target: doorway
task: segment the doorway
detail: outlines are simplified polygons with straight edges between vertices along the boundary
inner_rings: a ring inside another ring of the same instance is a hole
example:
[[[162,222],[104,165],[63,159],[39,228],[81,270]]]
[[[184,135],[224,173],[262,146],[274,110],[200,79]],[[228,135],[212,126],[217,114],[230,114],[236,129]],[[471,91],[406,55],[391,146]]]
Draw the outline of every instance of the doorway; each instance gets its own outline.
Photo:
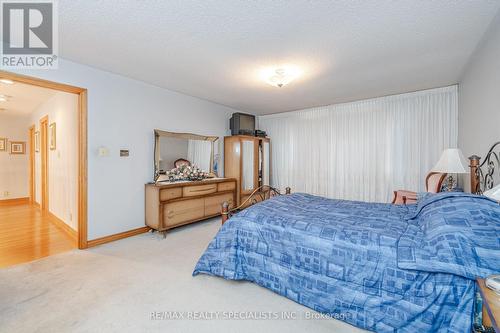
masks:
[[[64,147],[64,136],[59,142],[62,147],[53,147],[51,143],[52,127],[58,121],[57,133],[62,133],[70,131],[61,121],[50,114],[42,115],[25,129],[26,152],[26,178],[28,179],[25,198],[21,200],[4,200],[0,195],[0,220],[21,221],[20,216],[26,217],[36,224],[42,224],[46,221],[56,224],[65,218],[59,219],[54,211],[58,201],[67,196],[68,192],[60,193],[55,184],[60,176],[61,165],[60,161],[70,154],[74,157],[74,162],[66,170],[71,170],[71,185],[70,190],[75,196],[71,209],[64,211],[64,217],[73,221],[74,242],[78,248],[83,249],[87,248],[87,90],[82,88],[17,74],[0,71],[1,82],[9,82],[13,85],[24,85],[54,91],[55,94],[65,94],[73,96],[75,103],[74,113],[75,123],[71,130],[75,143],[71,149]],[[51,250],[41,246],[29,253],[25,253],[27,258],[33,253],[33,260],[50,254]],[[46,230],[39,230],[32,235],[49,234],[53,228],[51,227]],[[2,267],[2,257],[5,253],[5,248],[0,247],[0,267]],[[8,89],[0,84],[0,90]],[[2,225],[0,225],[0,236],[2,236]],[[50,170],[53,165],[58,171]],[[58,237],[48,235],[54,239]],[[14,234],[15,230],[9,230]]]

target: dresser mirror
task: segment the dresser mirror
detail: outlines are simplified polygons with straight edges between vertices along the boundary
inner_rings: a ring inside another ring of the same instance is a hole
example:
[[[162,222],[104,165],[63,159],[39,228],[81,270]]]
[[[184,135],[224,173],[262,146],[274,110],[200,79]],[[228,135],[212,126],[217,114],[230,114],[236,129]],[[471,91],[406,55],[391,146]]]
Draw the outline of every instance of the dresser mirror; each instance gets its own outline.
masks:
[[[185,165],[195,167],[208,174],[212,177],[216,177],[216,169],[214,172],[214,159],[215,141],[219,140],[217,136],[206,136],[188,133],[178,133],[159,130],[155,130],[155,152],[154,156],[155,174],[155,182],[168,182],[170,178],[168,176],[170,170]]]

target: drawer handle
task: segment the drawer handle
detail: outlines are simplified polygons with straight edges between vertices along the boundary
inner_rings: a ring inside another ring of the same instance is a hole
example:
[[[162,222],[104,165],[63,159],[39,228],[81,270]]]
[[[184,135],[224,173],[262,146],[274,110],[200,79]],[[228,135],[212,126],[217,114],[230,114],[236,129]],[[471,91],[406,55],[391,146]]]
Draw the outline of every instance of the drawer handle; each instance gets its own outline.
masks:
[[[172,211],[168,211],[167,213],[167,217],[170,218],[172,218],[174,216],[174,212]]]
[[[211,188],[209,189],[193,190],[189,190],[189,193],[194,193],[203,192],[211,190],[214,190]]]

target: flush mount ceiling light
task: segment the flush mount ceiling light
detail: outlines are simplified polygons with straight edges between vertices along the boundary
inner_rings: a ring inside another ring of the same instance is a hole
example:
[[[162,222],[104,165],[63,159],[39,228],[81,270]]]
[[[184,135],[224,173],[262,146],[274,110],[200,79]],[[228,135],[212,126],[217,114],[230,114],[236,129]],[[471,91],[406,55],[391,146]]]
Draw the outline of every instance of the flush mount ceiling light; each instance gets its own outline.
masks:
[[[0,81],[1,83],[10,85],[14,84],[14,81],[7,79],[0,79]]]
[[[262,77],[264,81],[273,86],[280,88],[288,84],[295,79],[301,74],[301,70],[296,66],[286,65],[288,66],[283,66],[276,68],[268,68],[262,71]]]

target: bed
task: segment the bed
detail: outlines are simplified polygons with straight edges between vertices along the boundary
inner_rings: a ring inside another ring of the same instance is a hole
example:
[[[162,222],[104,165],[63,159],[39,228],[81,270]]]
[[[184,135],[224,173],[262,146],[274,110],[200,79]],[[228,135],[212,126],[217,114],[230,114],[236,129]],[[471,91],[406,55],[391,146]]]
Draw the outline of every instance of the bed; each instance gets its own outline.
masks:
[[[415,205],[401,205],[335,200],[299,193],[289,195],[275,196],[241,211],[224,224],[196,265],[193,275],[204,273],[229,279],[251,281],[317,311],[361,328],[378,332],[469,332],[472,326],[475,292],[474,278],[500,272],[500,205],[484,196],[461,193],[442,193],[431,195],[422,195]]]

